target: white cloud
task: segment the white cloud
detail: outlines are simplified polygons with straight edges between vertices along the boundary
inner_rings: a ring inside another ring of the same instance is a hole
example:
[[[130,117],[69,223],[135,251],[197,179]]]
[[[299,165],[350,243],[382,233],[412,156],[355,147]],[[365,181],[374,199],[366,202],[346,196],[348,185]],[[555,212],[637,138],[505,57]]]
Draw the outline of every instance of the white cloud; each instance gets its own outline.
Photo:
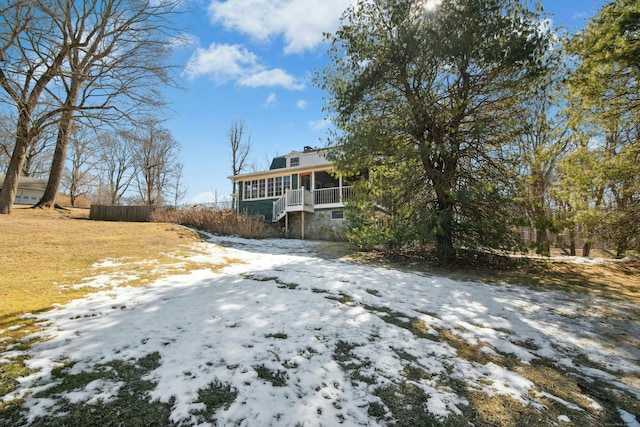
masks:
[[[332,32],[337,28],[340,16],[345,9],[356,1],[354,0],[229,0],[223,1],[213,0],[209,7],[209,12],[214,23],[221,23],[226,29],[238,31],[260,40],[268,40],[273,37],[280,36],[285,40],[284,53],[300,53],[314,48],[323,42],[323,32]]]
[[[238,85],[248,87],[280,87],[292,90],[302,90],[305,85],[282,69],[268,69],[260,63],[259,57],[241,45],[233,45],[213,43],[206,49],[200,47],[195,50],[185,67],[185,72],[191,80],[203,76],[207,76],[220,84],[235,80]]]
[[[301,110],[305,110],[308,106],[308,102],[304,100],[298,100],[296,104],[297,108]]]
[[[277,103],[277,98],[276,94],[272,92],[273,93],[270,93],[265,101],[264,106],[268,108],[271,107],[275,106]]]
[[[310,121],[309,120],[308,125],[311,130],[317,131],[321,131],[326,129],[330,127],[331,125],[331,120],[326,118],[321,120],[315,121]]]
[[[203,75],[207,75],[221,83],[237,78],[246,74],[258,66],[258,57],[247,49],[239,45],[229,45],[212,43],[207,49],[197,48],[187,63],[185,70],[187,74],[190,78],[195,78]]]
[[[300,83],[292,76],[281,69],[272,69],[270,70],[254,70],[254,72],[240,78],[238,83],[242,86],[251,87],[281,87],[293,90],[300,90],[304,89],[304,84]]]

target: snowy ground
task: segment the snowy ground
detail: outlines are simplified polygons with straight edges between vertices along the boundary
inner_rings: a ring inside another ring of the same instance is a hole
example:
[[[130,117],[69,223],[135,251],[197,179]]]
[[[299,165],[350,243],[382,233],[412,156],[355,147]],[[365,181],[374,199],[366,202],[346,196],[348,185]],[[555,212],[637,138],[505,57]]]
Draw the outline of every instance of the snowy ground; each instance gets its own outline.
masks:
[[[151,397],[171,404],[171,421],[184,424],[251,425],[384,425],[392,423],[395,415],[380,391],[407,383],[423,397],[420,408],[408,408],[430,413],[436,420],[465,413],[471,393],[510,397],[530,408],[561,407],[555,422],[572,424],[580,413],[605,411],[604,402],[581,388],[555,395],[552,387],[541,387],[525,372],[535,361],[552,361],[555,367],[585,385],[595,384],[627,399],[640,400],[640,363],[638,306],[562,292],[536,291],[523,287],[465,282],[327,258],[324,243],[289,240],[257,241],[212,237],[209,243],[201,243],[195,261],[214,262],[236,260],[218,273],[206,269],[162,279],[146,287],[110,287],[64,306],[40,315],[47,340],[31,346],[28,363],[35,373],[22,379],[18,389],[3,399],[25,398],[29,421],[54,412],[62,398],[74,404],[113,400],[123,385],[123,381],[96,380],[81,388],[60,393],[55,399],[38,393],[56,384],[53,369],[74,361],[69,375],[115,360],[134,360],[157,352],[160,364],[144,377],[156,383]],[[236,398],[207,419],[198,392],[214,383],[229,385]],[[640,417],[633,406],[616,407],[618,419],[630,426],[639,426]],[[101,276],[86,286],[106,286],[110,282]],[[470,344],[475,353],[464,355],[460,343]],[[465,394],[451,385],[463,383]]]

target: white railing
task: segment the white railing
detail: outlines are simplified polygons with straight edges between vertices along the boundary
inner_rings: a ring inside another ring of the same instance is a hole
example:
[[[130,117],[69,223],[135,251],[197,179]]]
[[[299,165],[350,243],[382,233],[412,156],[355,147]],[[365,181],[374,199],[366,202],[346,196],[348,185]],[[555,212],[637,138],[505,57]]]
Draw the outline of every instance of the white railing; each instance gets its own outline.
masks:
[[[302,189],[290,190],[286,190],[287,200],[287,206],[300,206],[303,204],[303,200],[304,188],[300,188]]]
[[[300,207],[303,209],[307,206],[312,207],[320,205],[336,205],[343,204],[353,195],[353,187],[337,187],[322,189],[318,189],[313,191],[305,190],[304,187],[295,190],[287,189],[284,195],[277,200],[273,202],[273,211],[272,220],[277,221],[283,217],[289,207]]]
[[[335,187],[331,188],[320,189],[314,190],[314,204],[319,205],[340,204],[344,203],[352,196],[353,192],[353,187]]]
[[[286,210],[286,195],[282,196],[277,200],[273,202],[273,211],[272,220],[274,221],[278,221]]]

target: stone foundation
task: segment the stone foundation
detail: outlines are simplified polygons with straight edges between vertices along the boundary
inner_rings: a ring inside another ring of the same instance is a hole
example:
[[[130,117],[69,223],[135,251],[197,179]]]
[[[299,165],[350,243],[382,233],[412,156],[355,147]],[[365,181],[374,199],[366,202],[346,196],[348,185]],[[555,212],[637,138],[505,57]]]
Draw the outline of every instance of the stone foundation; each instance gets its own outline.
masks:
[[[342,241],[346,240],[345,235],[346,219],[332,219],[332,213],[334,210],[316,210],[316,213],[311,213],[305,212],[305,239],[316,240]],[[289,225],[289,230],[288,237],[299,239],[302,237],[301,232],[302,212],[290,212],[288,221]],[[342,209],[335,209],[335,211],[345,212]],[[282,223],[284,227],[284,219]]]

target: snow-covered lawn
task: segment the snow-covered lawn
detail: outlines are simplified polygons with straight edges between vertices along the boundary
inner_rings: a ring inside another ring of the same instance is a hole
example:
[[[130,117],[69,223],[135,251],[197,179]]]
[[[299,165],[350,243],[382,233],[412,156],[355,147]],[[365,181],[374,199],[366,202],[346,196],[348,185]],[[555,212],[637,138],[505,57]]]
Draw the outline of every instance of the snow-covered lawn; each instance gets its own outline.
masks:
[[[22,379],[18,389],[3,399],[24,398],[28,422],[59,412],[71,404],[119,400],[126,382],[113,376],[94,380],[77,388],[51,391],[61,383],[60,368],[68,377],[105,366],[115,360],[133,363],[153,354],[157,361],[141,378],[153,384],[149,399],[169,403],[171,421],[185,425],[368,425],[389,425],[395,420],[407,426],[412,416],[417,424],[450,418],[488,425],[495,416],[497,425],[535,414],[559,425],[577,424],[592,419],[596,426],[610,420],[637,427],[640,395],[640,325],[637,305],[557,291],[536,291],[525,287],[457,281],[425,274],[365,265],[326,256],[327,243],[290,240],[256,241],[212,236],[209,243],[198,244],[201,254],[191,260],[227,264],[220,272],[204,269],[162,279],[146,287],[110,287],[36,317],[46,325],[42,334],[50,339],[32,345],[27,362],[33,373]],[[227,402],[212,410],[202,393],[217,385],[227,391]],[[492,410],[487,402],[493,401],[504,407]]]

